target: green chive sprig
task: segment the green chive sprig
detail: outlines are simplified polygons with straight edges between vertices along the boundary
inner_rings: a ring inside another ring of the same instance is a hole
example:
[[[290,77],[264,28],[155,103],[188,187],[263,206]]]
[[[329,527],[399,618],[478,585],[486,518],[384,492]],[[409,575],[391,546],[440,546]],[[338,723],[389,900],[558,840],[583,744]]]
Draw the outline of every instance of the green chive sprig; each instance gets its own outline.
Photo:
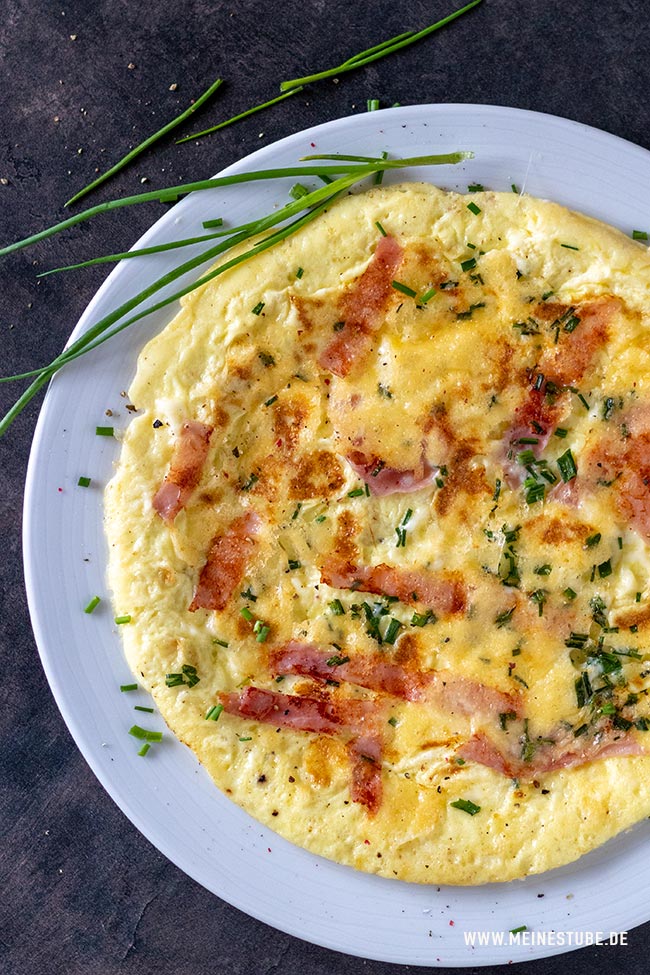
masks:
[[[232,124],[251,115],[278,103],[302,90],[302,86],[297,86],[289,91],[262,103],[252,107],[217,124],[201,131],[184,137],[176,141],[177,145],[203,137]]]
[[[138,156],[173,129],[182,123],[212,96],[223,83],[222,79],[218,79],[182,113],[143,141],[131,150],[109,169],[79,191],[65,203],[66,207],[71,205],[96,188],[101,185],[118,172],[124,168]]]
[[[283,81],[280,86],[280,91],[285,92],[307,84],[340,75],[373,62],[412,44],[438,30],[479,4],[482,0],[473,0],[460,9],[419,31],[410,31],[404,32],[356,54],[346,60],[338,66],[299,78]]]

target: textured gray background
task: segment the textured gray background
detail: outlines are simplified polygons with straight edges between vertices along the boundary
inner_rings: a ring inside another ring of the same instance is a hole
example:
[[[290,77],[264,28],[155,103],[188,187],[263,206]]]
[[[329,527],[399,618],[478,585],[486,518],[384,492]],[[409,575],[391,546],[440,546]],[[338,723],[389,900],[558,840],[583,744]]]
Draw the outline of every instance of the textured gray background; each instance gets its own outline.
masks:
[[[33,641],[24,594],[20,548],[22,486],[36,411],[32,405],[0,444],[1,617],[3,657],[0,716],[1,833],[0,971],[18,975],[42,971],[65,975],[182,975],[192,972],[268,975],[277,973],[389,975],[400,967],[346,957],[291,938],[249,918],[200,888],[154,850],[105,794],[76,749],[50,695]],[[228,79],[221,98],[196,117],[206,125],[274,95],[280,80],[336,64],[361,49],[408,28],[424,26],[462,4],[462,0],[413,0],[406,6],[387,0],[352,3],[342,0],[231,0],[159,0],[147,4],[125,0],[0,0],[0,237],[3,243],[62,218],[62,203],[93,175],[181,110],[218,75]],[[365,110],[366,98],[379,97],[383,105],[446,101],[503,104],[557,114],[597,126],[650,148],[650,6],[646,0],[485,0],[482,6],[419,45],[362,70],[316,85],[281,105],[196,144],[177,147],[168,138],[92,198],[92,202],[142,190],[142,176],[154,187],[209,175],[263,144],[323,121]],[[0,267],[0,343],[3,375],[29,368],[55,356],[105,274],[100,267],[64,279],[34,279],[38,268],[130,246],[163,210],[155,205],[121,212],[5,260]],[[650,924],[630,932],[628,948],[599,947],[520,966],[520,972],[600,975],[612,969],[632,975],[647,971]],[[14,387],[0,386],[0,407],[8,406]]]

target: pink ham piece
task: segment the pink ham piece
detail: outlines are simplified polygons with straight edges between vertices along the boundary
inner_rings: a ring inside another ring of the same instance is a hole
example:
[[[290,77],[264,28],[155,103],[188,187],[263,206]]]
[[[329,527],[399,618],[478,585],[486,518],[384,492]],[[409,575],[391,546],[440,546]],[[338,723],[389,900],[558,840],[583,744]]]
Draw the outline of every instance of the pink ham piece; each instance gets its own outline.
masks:
[[[392,282],[403,255],[402,248],[392,236],[386,236],[381,238],[367,268],[343,298],[340,307],[341,320],[345,323],[321,353],[318,360],[321,367],[341,377],[347,376],[356,362],[364,356],[371,342],[372,335],[382,324],[382,313],[392,292]]]
[[[430,609],[439,616],[454,615],[465,611],[467,603],[467,588],[459,573],[445,572],[434,573],[425,570],[395,568],[383,563],[377,566],[354,566],[333,555],[321,569],[321,581],[335,588],[367,592],[392,596],[407,604],[421,604]]]
[[[184,508],[199,482],[208,451],[213,428],[199,421],[186,421],[182,426],[176,440],[169,469],[162,484],[154,496],[152,502],[153,507],[168,525],[173,522],[180,510]]]
[[[348,745],[348,750],[352,764],[351,796],[354,801],[365,806],[371,815],[377,812],[382,800],[382,745],[380,737],[366,735],[352,740]]]
[[[295,641],[291,641],[270,653],[270,667],[274,674],[289,674],[306,676],[323,681],[331,680],[344,681],[409,701],[429,701],[450,712],[470,716],[474,714],[494,716],[508,712],[520,715],[522,708],[521,695],[502,692],[473,680],[442,671],[423,672],[393,663],[381,655],[368,654],[346,659],[346,655]]]
[[[352,735],[347,747],[352,766],[351,795],[353,800],[365,806],[371,815],[380,807],[382,796],[382,742],[377,728],[386,721],[381,707],[371,701],[329,701],[296,695],[289,695],[250,686],[238,693],[221,693],[219,699],[226,713],[297,731],[333,736]]]
[[[620,299],[613,297],[605,297],[577,306],[574,315],[580,319],[579,323],[573,331],[567,333],[560,328],[559,341],[543,353],[538,364],[538,369],[545,377],[546,381],[551,381],[558,385],[573,385],[581,381],[595,357],[597,352],[605,346],[613,320],[622,307]]]
[[[434,483],[439,470],[438,466],[430,465],[424,458],[418,470],[404,470],[385,466],[380,458],[369,458],[359,451],[354,451],[345,458],[358,476],[364,480],[372,494],[376,496],[384,496],[399,493],[409,493],[420,489]]]
[[[201,571],[189,610],[191,613],[198,609],[223,610],[229,601],[232,594],[241,581],[248,561],[255,547],[255,539],[261,524],[260,518],[254,511],[248,511],[233,521],[223,534],[216,536],[212,542],[206,563]]]
[[[477,734],[457,750],[456,755],[467,761],[473,761],[494,769],[507,777],[530,780],[541,774],[564,768],[577,767],[598,759],[620,756],[629,756],[646,754],[645,750],[632,735],[610,728],[598,733],[592,738],[582,742],[582,738],[564,742],[560,740],[554,744],[544,744],[537,748],[530,762],[525,762],[520,758],[499,749],[496,744],[483,734]]]

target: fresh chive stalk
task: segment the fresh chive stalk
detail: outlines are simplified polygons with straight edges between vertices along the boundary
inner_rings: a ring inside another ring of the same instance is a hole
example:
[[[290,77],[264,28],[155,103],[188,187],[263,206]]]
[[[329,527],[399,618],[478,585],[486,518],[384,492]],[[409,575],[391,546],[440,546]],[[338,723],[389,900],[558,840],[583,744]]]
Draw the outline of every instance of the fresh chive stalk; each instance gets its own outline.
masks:
[[[176,144],[180,144],[197,139],[210,134],[266,108],[274,105],[293,95],[302,90],[302,86],[298,86],[287,92],[255,106],[197,133],[191,134],[176,141]]]
[[[65,206],[71,205],[96,188],[101,185],[118,172],[125,168],[129,163],[170,131],[182,123],[211,97],[223,83],[223,79],[218,79],[182,113],[135,147],[108,170],[78,192],[66,202]]]
[[[366,65],[395,52],[420,40],[449,23],[479,4],[482,0],[473,0],[460,9],[429,26],[417,32],[410,31],[402,33],[354,55],[336,67],[319,72],[303,77],[281,82],[280,88],[282,92],[288,91],[307,84],[336,76]]]

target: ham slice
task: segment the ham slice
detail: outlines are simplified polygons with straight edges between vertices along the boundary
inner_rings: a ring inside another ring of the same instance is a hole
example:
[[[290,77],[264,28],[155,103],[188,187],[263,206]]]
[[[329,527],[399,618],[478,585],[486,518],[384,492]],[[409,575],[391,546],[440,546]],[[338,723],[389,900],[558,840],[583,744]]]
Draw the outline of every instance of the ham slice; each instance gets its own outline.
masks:
[[[613,319],[623,306],[619,298],[605,297],[575,307],[574,315],[579,319],[579,323],[573,331],[567,332],[561,326],[557,342],[543,353],[538,364],[538,369],[545,377],[546,381],[551,381],[558,385],[574,385],[582,380],[595,357],[597,352],[606,345]]]
[[[610,728],[598,732],[591,738],[583,737],[543,744],[536,748],[531,760],[526,762],[512,753],[502,750],[484,734],[477,734],[457,750],[457,755],[467,761],[473,761],[491,768],[510,778],[530,780],[541,774],[564,768],[578,767],[595,760],[609,757],[639,755],[647,753],[633,735]]]
[[[380,807],[382,795],[382,741],[378,729],[382,712],[382,708],[372,701],[353,701],[349,700],[331,701],[296,695],[289,695],[250,686],[239,692],[219,694],[219,699],[226,713],[297,731],[336,736],[346,735],[351,736],[347,746],[352,768],[351,775],[351,795],[353,800],[365,806],[371,815]]]
[[[354,801],[365,806],[370,814],[375,814],[381,804],[382,796],[382,773],[381,769],[382,751],[381,739],[377,736],[364,735],[351,741],[348,746],[348,750],[352,764],[351,796]]]
[[[241,581],[248,561],[255,547],[255,539],[261,524],[260,518],[254,511],[248,511],[233,521],[223,534],[217,536],[213,539],[206,563],[201,571],[189,610],[191,613],[198,609],[223,610],[229,601],[235,589]]]
[[[392,236],[386,236],[381,238],[367,268],[343,298],[340,307],[341,320],[345,323],[320,354],[318,361],[322,368],[341,377],[347,376],[353,367],[365,354],[370,346],[372,335],[381,325],[383,312],[391,295],[394,274],[402,259],[403,253],[402,248]]]
[[[432,572],[421,569],[400,569],[383,563],[376,566],[355,566],[332,555],[321,569],[321,580],[332,587],[392,596],[407,604],[422,604],[440,616],[454,615],[465,611],[467,603],[467,588],[459,573],[449,572]]]
[[[157,513],[169,524],[173,522],[180,510],[184,508],[199,482],[208,452],[210,437],[214,428],[198,421],[186,421],[182,426],[176,440],[169,469],[161,486],[153,497],[152,504]]]
[[[360,655],[347,659],[345,655],[322,649],[314,645],[291,641],[270,653],[270,664],[272,673],[300,675],[323,681],[332,680],[347,682],[409,701],[429,701],[450,712],[471,716],[475,714],[494,716],[508,712],[521,715],[522,700],[520,695],[503,692],[468,678],[461,677],[444,670],[425,672],[404,667],[387,659],[385,655],[373,654]]]
[[[420,489],[434,483],[439,470],[438,466],[431,465],[424,458],[419,468],[415,470],[404,470],[386,466],[380,458],[375,457],[369,458],[359,451],[354,451],[345,458],[358,476],[362,478],[368,486],[371,493],[376,496],[384,496],[399,493],[409,493]]]

